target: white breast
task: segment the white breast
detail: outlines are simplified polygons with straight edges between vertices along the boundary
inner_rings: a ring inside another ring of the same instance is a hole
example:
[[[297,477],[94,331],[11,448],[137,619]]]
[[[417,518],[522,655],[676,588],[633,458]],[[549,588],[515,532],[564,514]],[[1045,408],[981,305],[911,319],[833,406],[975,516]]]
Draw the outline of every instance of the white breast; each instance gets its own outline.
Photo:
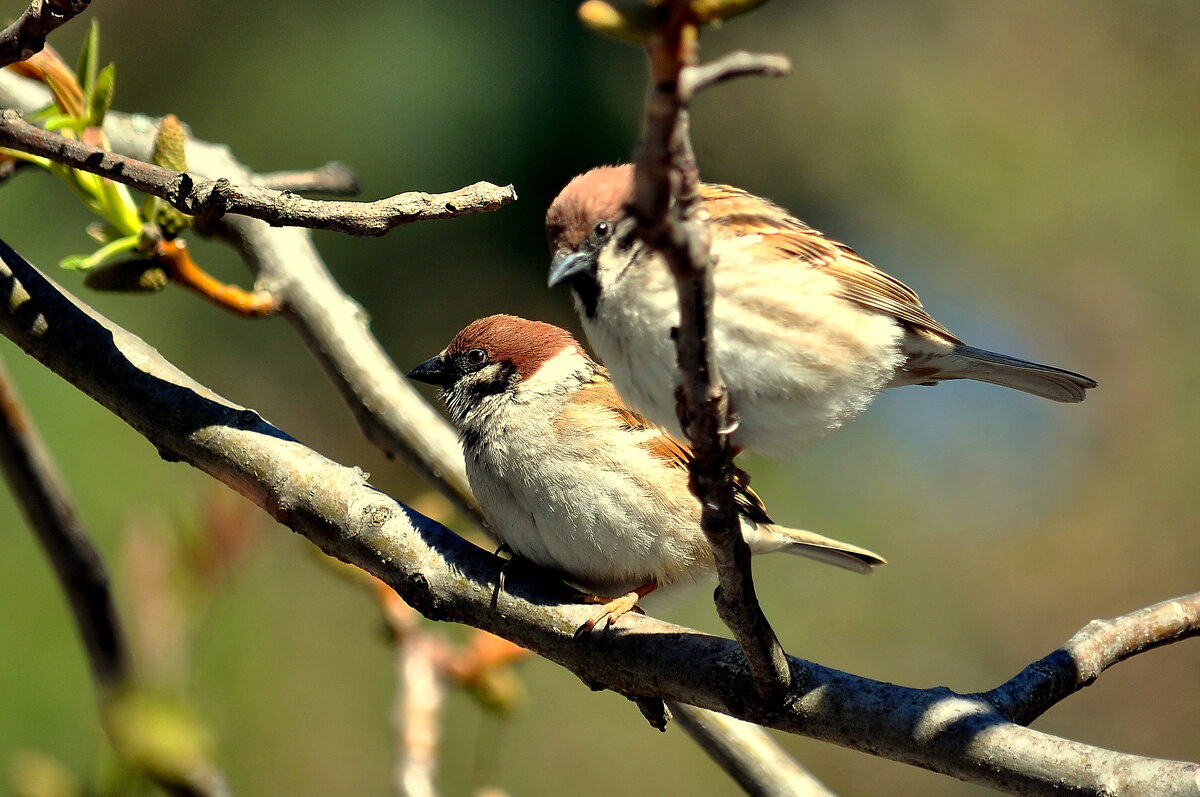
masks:
[[[890,317],[836,297],[836,279],[799,263],[777,262],[753,266],[733,245],[720,243],[713,249],[720,259],[715,274],[713,353],[717,369],[727,385],[740,422],[733,443],[767,454],[787,452],[837,427],[863,410],[900,365],[902,328]],[[625,400],[656,423],[681,435],[676,418],[675,387],[679,379],[671,331],[678,323],[678,308],[673,281],[661,257],[645,258],[602,291],[596,317],[582,319],[589,340]]]
[[[543,393],[526,399],[510,396],[489,412],[489,435],[467,455],[467,469],[472,488],[499,537],[518,555],[562,573],[577,584],[598,594],[620,594],[653,579],[666,584],[707,568],[707,550],[699,533],[696,501],[686,491],[676,492],[674,505],[653,484],[662,482],[662,464],[636,445],[636,434],[626,431],[625,446],[612,436],[620,432],[616,414],[608,425],[557,424],[570,393]]]

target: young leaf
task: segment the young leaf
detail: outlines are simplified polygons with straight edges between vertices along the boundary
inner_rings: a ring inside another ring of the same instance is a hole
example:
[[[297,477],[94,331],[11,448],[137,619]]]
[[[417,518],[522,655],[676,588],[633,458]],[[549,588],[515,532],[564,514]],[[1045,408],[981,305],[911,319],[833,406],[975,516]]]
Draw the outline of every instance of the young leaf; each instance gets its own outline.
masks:
[[[111,106],[115,89],[115,63],[109,63],[97,76],[94,87],[88,95],[88,126],[99,127],[103,124],[104,117]]]
[[[138,242],[137,236],[125,236],[110,242],[89,255],[72,255],[60,260],[60,266],[72,270],[85,271],[93,269],[122,257],[126,257],[136,250]]]
[[[99,54],[99,21],[93,20],[81,48],[76,68],[76,75],[81,84],[85,96],[90,96],[96,84]]]

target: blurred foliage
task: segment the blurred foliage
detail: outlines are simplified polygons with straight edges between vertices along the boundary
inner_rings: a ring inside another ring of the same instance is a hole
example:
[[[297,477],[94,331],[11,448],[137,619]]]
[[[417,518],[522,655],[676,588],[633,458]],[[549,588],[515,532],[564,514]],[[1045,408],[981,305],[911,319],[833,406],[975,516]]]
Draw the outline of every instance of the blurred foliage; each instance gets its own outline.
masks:
[[[890,391],[855,425],[786,460],[745,462],[776,517],[880,550],[892,563],[869,580],[770,556],[758,563],[764,602],[789,652],[873,677],[916,686],[987,689],[1058,645],[1085,622],[1198,588],[1200,496],[1199,318],[1200,284],[1200,5],[1188,0],[962,3],[949,0],[772,2],[703,35],[707,56],[738,47],[785,52],[794,62],[791,78],[724,85],[699,98],[692,123],[703,175],[768,195],[916,287],[936,317],[972,343],[1082,371],[1102,383],[1083,406],[1064,407],[976,384]],[[579,328],[565,293],[546,291],[542,213],[561,184],[588,166],[627,159],[637,132],[645,69],[637,49],[591,35],[576,19],[575,4],[370,2],[354,5],[164,1],[93,5],[104,29],[105,54],[122,69],[114,108],[180,116],[200,137],[226,143],[256,170],[308,167],[341,158],[359,169],[367,199],[407,190],[448,190],[480,179],[515,183],[521,201],[494,214],[399,229],[381,240],[317,235],[334,275],[371,313],[376,331],[401,368],[424,359],[470,319],[502,310]],[[193,645],[187,693],[239,795],[387,793],[390,762],[391,651],[375,609],[355,588],[314,565],[304,540],[272,531],[234,577],[222,579]],[[488,781],[516,794],[731,793],[729,782],[677,729],[658,735],[622,697],[592,693],[559,667],[538,660],[522,667],[530,700],[482,750],[480,711],[461,693],[450,697],[442,782],[448,795]],[[333,389],[283,321],[239,321],[173,288],[151,298],[86,292],[79,277],[55,275],[106,314],[145,337],[184,370],[338,460],[371,470],[375,484],[405,500],[422,494],[423,484],[364,443]],[[103,769],[101,736],[85,664],[62,597],[11,502],[0,498],[0,617],[0,766],[24,750],[42,750],[78,776]],[[0,345],[111,564],[125,615],[132,614],[129,565],[118,555],[130,516],[183,523],[211,487],[201,474],[162,462],[141,438],[2,341]],[[1034,726],[1114,749],[1191,760],[1200,746],[1200,675],[1193,641],[1124,662]],[[0,235],[35,263],[48,267],[85,244],[87,216],[54,181],[30,171],[0,186]],[[981,789],[809,740],[786,736],[783,743],[835,789],[845,793],[979,795]],[[705,588],[666,611],[676,620],[720,632]],[[224,246],[198,241],[197,258],[227,279],[245,281],[244,269]],[[88,28],[80,20],[51,37],[60,52],[76,52]],[[15,17],[24,4],[9,0],[0,13]]]

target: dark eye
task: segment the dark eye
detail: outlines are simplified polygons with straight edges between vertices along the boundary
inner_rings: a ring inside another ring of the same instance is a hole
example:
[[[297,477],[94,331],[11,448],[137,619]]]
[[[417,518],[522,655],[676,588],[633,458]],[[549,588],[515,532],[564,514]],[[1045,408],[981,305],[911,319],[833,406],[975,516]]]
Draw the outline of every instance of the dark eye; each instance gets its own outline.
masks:
[[[606,219],[596,222],[593,228],[593,235],[598,239],[602,240],[608,237],[612,230],[612,225]]]
[[[486,350],[479,348],[468,350],[464,356],[466,364],[472,371],[477,370],[487,363],[488,357]]]

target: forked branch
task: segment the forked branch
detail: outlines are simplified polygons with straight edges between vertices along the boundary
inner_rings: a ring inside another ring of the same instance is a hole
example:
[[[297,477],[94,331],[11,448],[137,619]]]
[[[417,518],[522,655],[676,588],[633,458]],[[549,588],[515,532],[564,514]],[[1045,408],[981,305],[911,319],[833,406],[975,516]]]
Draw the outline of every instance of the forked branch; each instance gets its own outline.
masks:
[[[361,567],[391,585],[408,603],[430,618],[465,623],[500,635],[570,669],[588,684],[620,692],[688,703],[760,724],[821,739],[1018,794],[1200,795],[1200,765],[1117,753],[1037,732],[1009,721],[988,700],[943,689],[916,690],[875,681],[789,657],[786,665],[797,675],[780,701],[759,698],[735,643],[646,617],[633,616],[598,639],[576,639],[573,632],[593,611],[562,584],[523,572],[510,575],[505,591],[495,592],[501,560],[373,489],[358,470],[334,464],[263,421],[256,413],[234,405],[182,374],[143,341],[78,304],[5,245],[0,247],[0,332],[129,423],[169,458],[191,463],[245,495],[331,555]],[[1194,634],[1195,623],[1184,629],[1163,625],[1168,639]]]
[[[181,212],[207,219],[217,219],[232,213],[259,219],[276,226],[297,226],[365,236],[383,235],[398,226],[421,221],[456,218],[468,214],[495,210],[517,199],[512,185],[501,187],[483,181],[448,193],[407,192],[372,202],[307,199],[293,193],[251,184],[236,184],[225,178],[203,179],[187,172],[179,172],[67,138],[24,121],[16,109],[0,111],[0,145],[38,156],[119,182],[165,200]]]

